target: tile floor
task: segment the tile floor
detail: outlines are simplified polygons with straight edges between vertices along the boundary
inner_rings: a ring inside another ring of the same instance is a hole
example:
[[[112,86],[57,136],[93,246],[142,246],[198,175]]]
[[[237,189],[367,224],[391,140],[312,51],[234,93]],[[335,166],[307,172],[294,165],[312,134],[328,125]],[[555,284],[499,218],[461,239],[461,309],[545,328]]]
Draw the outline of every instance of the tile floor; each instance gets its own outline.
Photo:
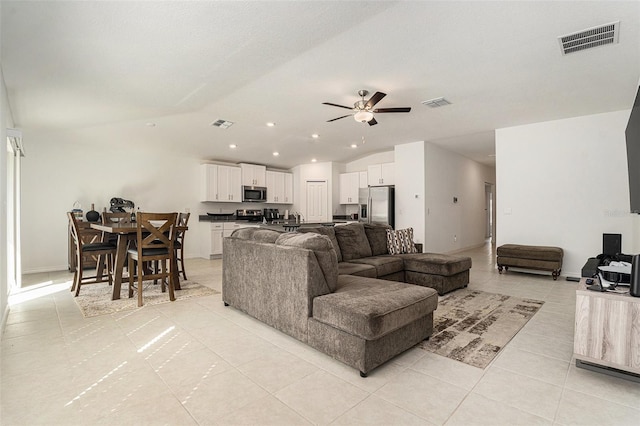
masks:
[[[362,378],[356,371],[223,304],[219,295],[163,304],[109,316],[83,319],[69,290],[71,275],[65,272],[25,276],[25,284],[34,284],[18,296],[34,297],[12,305],[1,343],[0,425],[151,424],[189,425],[194,424],[298,425],[309,424],[453,425],[580,424],[607,425],[640,424],[640,384],[576,368],[572,358],[575,283],[563,280],[552,281],[551,277],[513,272],[498,275],[491,246],[464,252],[473,258],[470,288],[544,300],[544,306],[484,371],[416,348],[408,351]],[[191,279],[221,290],[221,260],[190,259],[187,268]]]

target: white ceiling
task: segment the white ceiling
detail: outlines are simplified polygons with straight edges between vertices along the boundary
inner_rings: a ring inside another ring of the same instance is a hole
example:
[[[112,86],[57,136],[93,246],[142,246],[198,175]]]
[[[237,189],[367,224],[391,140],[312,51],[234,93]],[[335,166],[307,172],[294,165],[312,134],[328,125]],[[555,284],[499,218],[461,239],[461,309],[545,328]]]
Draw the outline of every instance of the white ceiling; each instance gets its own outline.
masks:
[[[631,108],[640,77],[640,1],[545,2],[317,1],[219,1],[183,2],[1,1],[1,65],[16,126],[68,131],[141,144],[187,152],[199,158],[254,162],[286,168],[316,160],[345,162],[407,142],[432,141],[481,162],[494,165],[494,129],[504,127]],[[326,121],[349,112],[322,103],[354,104],[359,89],[388,93],[376,107],[411,106],[409,114],[378,114],[376,127],[356,122],[350,117],[330,123]],[[620,20],[619,43],[562,56],[557,36]],[[422,100],[444,96],[453,104],[434,110],[421,104]],[[225,131],[209,125],[220,117],[236,123]],[[235,151],[227,147],[232,143],[239,145]]]

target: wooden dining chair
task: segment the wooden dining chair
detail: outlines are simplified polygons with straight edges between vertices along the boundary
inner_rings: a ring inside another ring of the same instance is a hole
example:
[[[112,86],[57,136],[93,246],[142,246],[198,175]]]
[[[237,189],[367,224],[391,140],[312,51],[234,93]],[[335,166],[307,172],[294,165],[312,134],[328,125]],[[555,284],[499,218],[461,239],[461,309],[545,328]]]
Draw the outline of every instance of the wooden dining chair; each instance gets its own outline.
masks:
[[[86,242],[82,232],[79,227],[78,222],[72,212],[67,212],[68,219],[71,226],[70,228],[73,241],[76,246],[76,253],[77,263],[71,292],[75,290],[75,296],[79,295],[81,286],[85,284],[107,282],[111,285],[113,280],[112,269],[113,261],[116,251],[116,245],[106,242]],[[86,261],[89,256],[98,258],[95,276],[84,276],[84,270],[86,267]],[[104,278],[104,259],[106,259],[107,264],[106,281]]]
[[[133,297],[134,289],[138,292],[138,307],[143,306],[143,281],[161,279],[163,293],[165,289],[165,280],[168,280],[169,296],[171,301],[175,301],[175,286],[173,270],[175,263],[175,254],[174,245],[176,237],[176,231],[177,213],[150,213],[138,212],[136,216],[137,232],[137,243],[135,248],[128,249],[128,256],[130,269],[129,278],[129,297]],[[159,270],[152,270],[143,266],[146,264],[152,264],[157,261],[161,262]],[[134,274],[137,282],[134,286]]]
[[[178,276],[181,272],[184,280],[188,280],[187,279],[184,262],[184,241],[186,230],[176,230],[176,241],[174,246],[176,253],[176,264]],[[190,213],[178,213],[177,226],[179,227],[187,227],[190,215]]]

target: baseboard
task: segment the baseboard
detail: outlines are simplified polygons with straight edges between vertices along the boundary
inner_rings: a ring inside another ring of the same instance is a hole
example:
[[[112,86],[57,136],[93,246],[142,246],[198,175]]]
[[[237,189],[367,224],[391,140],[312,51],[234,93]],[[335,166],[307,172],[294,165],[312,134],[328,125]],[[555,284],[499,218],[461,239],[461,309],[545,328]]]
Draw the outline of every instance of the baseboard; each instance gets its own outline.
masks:
[[[451,254],[451,255],[460,253],[465,251],[483,247],[488,243],[484,242],[482,243],[458,249],[451,251],[446,252],[445,254]]]
[[[37,268],[23,269],[22,272],[24,274],[43,273],[50,272],[55,272],[67,270],[68,272],[68,266],[66,265],[57,265],[59,266],[41,267]]]
[[[10,310],[10,306],[7,304],[5,311],[3,312],[2,319],[0,326],[0,340],[2,339]]]

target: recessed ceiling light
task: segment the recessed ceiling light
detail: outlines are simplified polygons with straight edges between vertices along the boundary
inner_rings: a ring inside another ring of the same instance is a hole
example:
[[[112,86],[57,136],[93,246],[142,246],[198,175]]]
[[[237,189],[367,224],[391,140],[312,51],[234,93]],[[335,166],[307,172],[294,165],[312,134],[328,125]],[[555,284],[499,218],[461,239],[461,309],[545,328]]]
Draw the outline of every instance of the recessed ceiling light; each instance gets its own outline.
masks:
[[[315,133],[310,136],[315,139],[319,138],[319,134],[315,134]]]
[[[275,125],[276,124],[272,122],[268,122],[265,124],[269,127],[274,127]]]
[[[156,123],[151,122],[147,122],[146,125],[148,127],[156,127]]]
[[[356,144],[351,144],[351,148],[357,148],[358,145]]]
[[[229,147],[231,149],[236,149],[237,147],[237,145],[235,144],[230,144]]]
[[[313,158],[314,159],[311,159],[312,164],[313,163],[317,162],[317,159]]]
[[[279,152],[275,151],[277,152],[273,152],[273,156],[279,156]]]

